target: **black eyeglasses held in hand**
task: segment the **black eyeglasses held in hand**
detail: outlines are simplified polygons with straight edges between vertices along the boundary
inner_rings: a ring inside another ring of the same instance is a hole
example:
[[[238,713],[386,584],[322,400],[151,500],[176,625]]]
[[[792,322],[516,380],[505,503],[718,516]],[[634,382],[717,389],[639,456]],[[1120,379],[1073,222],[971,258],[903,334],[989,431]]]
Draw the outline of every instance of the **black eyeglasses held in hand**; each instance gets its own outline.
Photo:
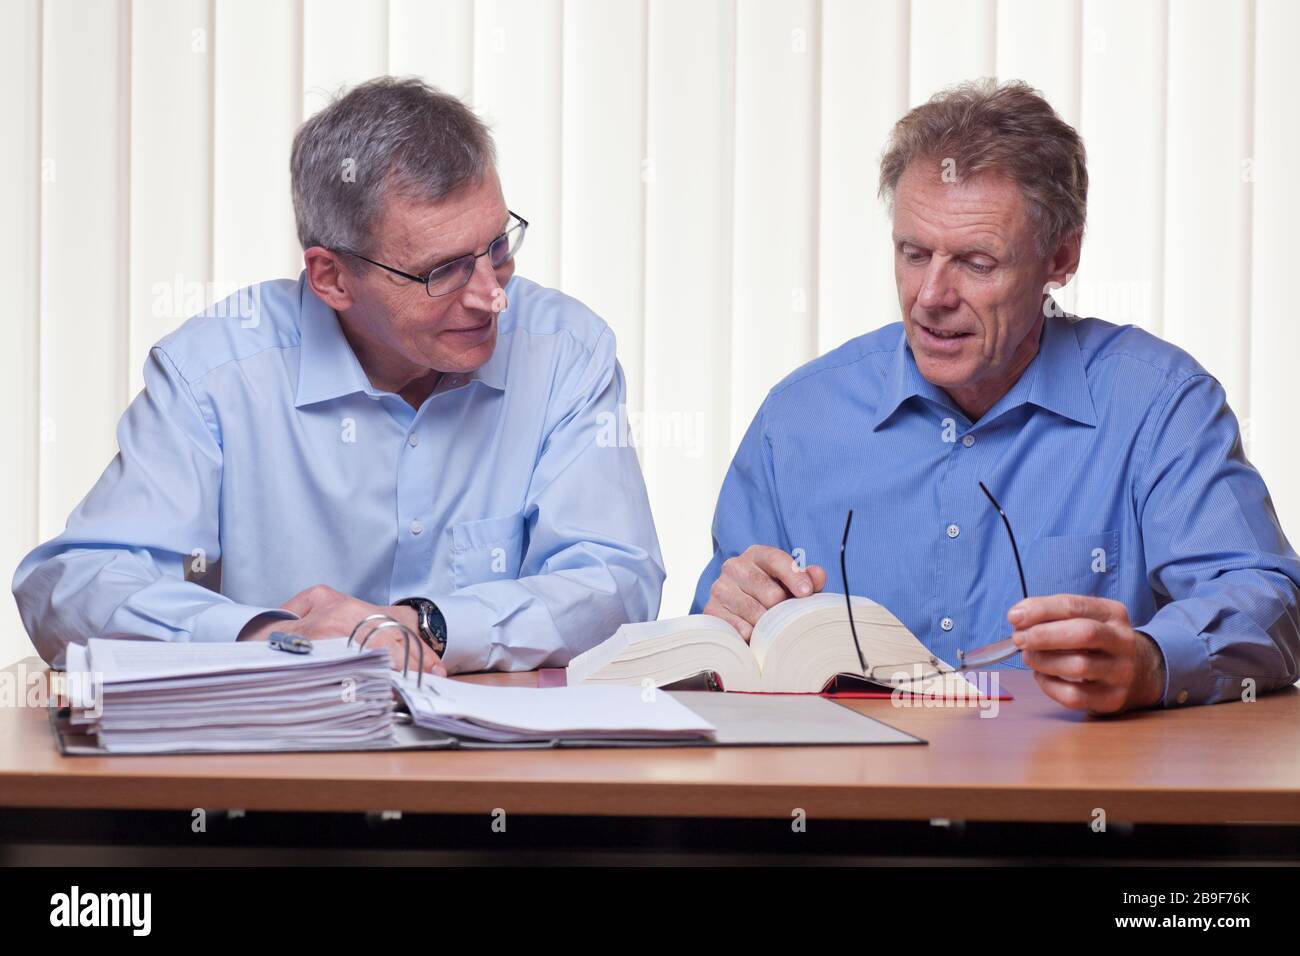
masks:
[[[906,690],[917,682],[929,680],[952,672],[952,668],[932,654],[925,661],[868,665],[862,650],[855,624],[850,589],[847,582],[846,555],[847,542],[854,512],[850,509],[847,514],[840,551],[841,581],[847,609],[849,625],[863,676],[877,684]]]
[[[990,644],[975,648],[968,652],[958,651],[958,670],[971,670],[992,665],[1013,657],[1021,649],[1010,637]],[[1023,598],[1028,598],[1027,589],[1022,564],[1015,538],[1008,518],[1000,505],[982,481],[978,485],[1001,517],[1009,538],[1016,564]]]

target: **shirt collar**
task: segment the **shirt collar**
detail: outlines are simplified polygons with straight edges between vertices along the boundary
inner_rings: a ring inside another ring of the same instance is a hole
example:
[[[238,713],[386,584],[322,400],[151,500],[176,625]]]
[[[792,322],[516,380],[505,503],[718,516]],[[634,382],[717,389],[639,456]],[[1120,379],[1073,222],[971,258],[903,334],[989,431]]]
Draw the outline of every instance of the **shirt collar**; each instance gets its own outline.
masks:
[[[1027,401],[1061,416],[1089,426],[1096,426],[1097,420],[1082,357],[1071,317],[1065,315],[1057,308],[1051,308],[1052,314],[1045,321],[1038,353],[1012,388],[980,421],[990,421],[1010,408]],[[878,407],[870,425],[873,432],[883,426],[904,403],[914,397],[927,399],[941,406],[955,409],[951,398],[940,388],[924,378],[917,366],[904,329],[900,328],[899,343],[889,366]]]
[[[299,373],[295,401],[296,408],[360,392],[375,397],[386,394],[372,386],[341,329],[336,313],[314,293],[306,279],[304,271],[300,276],[300,330]],[[505,375],[508,358],[500,340],[500,326],[504,312],[498,318],[498,341],[489,360],[477,370],[457,376],[467,385],[476,380],[496,390],[505,390]]]
[[[1049,317],[1045,321],[1039,352],[1034,361],[1039,367],[1039,371],[1030,388],[1028,401],[1060,416],[1094,428],[1098,421],[1074,325],[1075,317],[1067,315],[1052,301]]]
[[[903,404],[913,397],[925,398],[940,405],[951,405],[951,401],[943,391],[921,375],[915,361],[904,327],[900,324],[898,345],[890,362],[881,397],[876,413],[870,424],[871,430],[877,430],[884,425]]]

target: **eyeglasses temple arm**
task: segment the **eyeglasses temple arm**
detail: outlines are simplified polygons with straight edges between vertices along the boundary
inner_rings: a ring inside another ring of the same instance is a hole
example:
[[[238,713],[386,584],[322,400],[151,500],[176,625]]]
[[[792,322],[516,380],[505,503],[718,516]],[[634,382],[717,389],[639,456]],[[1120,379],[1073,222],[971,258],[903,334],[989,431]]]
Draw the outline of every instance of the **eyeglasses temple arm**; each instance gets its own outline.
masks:
[[[840,569],[850,627],[861,668],[865,676],[867,672],[867,665],[862,651],[854,622],[850,595],[847,582],[846,561],[846,548],[853,515],[851,508],[847,515],[840,551]]]
[[[1028,595],[1023,569],[1014,534],[1008,519],[1000,505],[981,480],[979,486],[1001,517],[1010,540],[1016,564],[1023,597],[1027,599]]]

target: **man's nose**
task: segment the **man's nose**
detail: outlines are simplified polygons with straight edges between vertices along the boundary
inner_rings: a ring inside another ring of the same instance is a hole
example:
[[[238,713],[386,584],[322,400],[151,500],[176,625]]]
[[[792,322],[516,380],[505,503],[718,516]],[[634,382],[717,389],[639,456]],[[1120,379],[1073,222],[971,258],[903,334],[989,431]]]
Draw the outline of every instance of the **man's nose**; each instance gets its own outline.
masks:
[[[932,256],[924,275],[917,299],[917,303],[921,308],[932,311],[951,310],[958,306],[959,298],[951,281],[947,262]]]
[[[488,254],[475,259],[475,268],[462,294],[463,304],[468,308],[486,310],[491,309],[499,284],[496,273],[491,264],[491,256]]]

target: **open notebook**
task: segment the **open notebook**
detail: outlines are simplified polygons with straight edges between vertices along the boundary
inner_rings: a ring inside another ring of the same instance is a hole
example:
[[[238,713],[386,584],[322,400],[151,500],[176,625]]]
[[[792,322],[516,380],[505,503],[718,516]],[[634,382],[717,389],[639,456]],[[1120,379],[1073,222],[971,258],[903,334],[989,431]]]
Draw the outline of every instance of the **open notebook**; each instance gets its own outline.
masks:
[[[314,642],[311,653],[299,655],[275,650],[265,643],[190,644],[98,639],[68,648],[68,707],[50,709],[59,750],[68,755],[88,755],[341,750],[538,748],[542,747],[800,745],[920,743],[924,741],[827,700],[773,701],[759,707],[715,701],[723,695],[646,692],[640,687],[580,687],[557,689],[498,687],[391,671],[387,650],[362,650],[342,638]]]
[[[608,640],[573,658],[566,671],[567,686],[603,686],[625,684],[667,686],[704,674],[711,675],[725,691],[813,694],[861,686],[933,697],[977,700],[985,696],[979,686],[936,657],[885,607],[860,595],[852,598],[854,627],[867,667],[864,673],[850,628],[844,595],[823,593],[776,604],[760,617],[747,643],[730,624],[716,617],[700,614],[620,627]]]

